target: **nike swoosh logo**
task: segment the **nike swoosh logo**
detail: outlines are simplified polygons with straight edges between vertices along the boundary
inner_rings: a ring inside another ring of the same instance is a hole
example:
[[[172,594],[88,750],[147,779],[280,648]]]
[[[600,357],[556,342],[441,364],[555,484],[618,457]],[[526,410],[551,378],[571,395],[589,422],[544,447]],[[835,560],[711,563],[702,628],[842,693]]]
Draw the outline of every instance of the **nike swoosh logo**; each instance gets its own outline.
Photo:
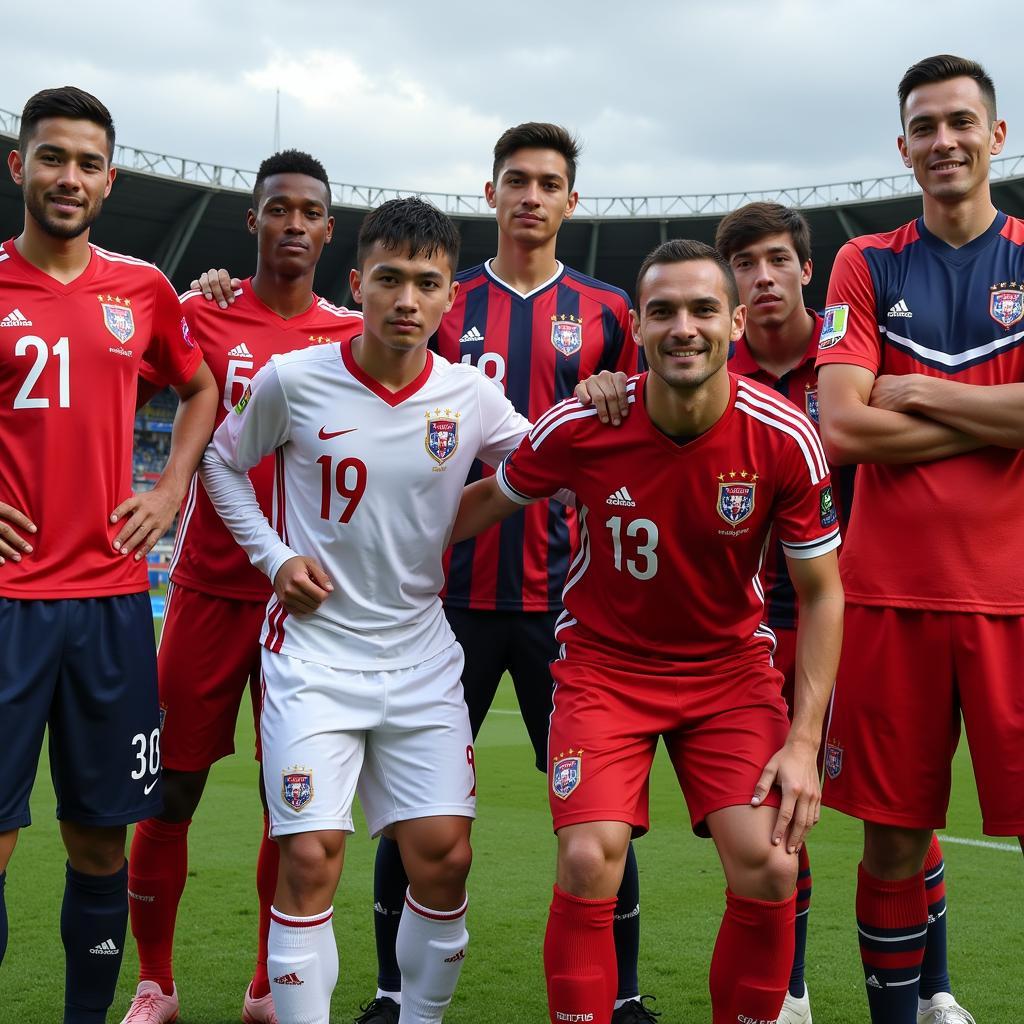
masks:
[[[154,779],[148,786],[144,787],[144,795],[148,795],[153,789],[157,783],[158,779]]]
[[[325,427],[321,427],[319,433],[319,438],[326,441],[351,432],[359,428],[353,428],[337,431],[328,432]]]

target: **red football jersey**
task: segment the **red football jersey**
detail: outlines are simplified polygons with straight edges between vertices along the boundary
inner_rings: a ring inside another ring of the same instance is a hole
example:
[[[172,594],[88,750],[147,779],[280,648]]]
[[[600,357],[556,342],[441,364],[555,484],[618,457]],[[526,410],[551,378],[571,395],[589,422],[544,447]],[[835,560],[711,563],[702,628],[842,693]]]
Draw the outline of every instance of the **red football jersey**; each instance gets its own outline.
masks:
[[[917,373],[986,387],[1024,381],[1024,221],[998,213],[987,231],[956,250],[930,233],[921,218],[891,232],[855,238],[840,249],[831,273],[817,364],[842,363],[863,367],[875,375]],[[1024,551],[1020,521],[1024,487],[1024,450],[988,446],[952,458],[893,465],[864,463],[859,467],[847,538],[840,566],[848,603],[987,614],[1024,614]]]
[[[222,397],[216,419],[217,426],[241,398],[252,377],[272,356],[312,345],[344,341],[362,333],[362,315],[315,296],[307,311],[286,320],[267,307],[252,291],[251,279],[244,281],[233,304],[226,309],[203,299],[200,292],[184,293],[180,302],[190,329],[214,375]],[[227,598],[266,601],[272,589],[265,575],[252,566],[245,552],[238,546],[211,504],[197,473],[194,477],[182,507],[169,576],[180,585]],[[275,461],[270,455],[248,473],[262,509],[271,519]]]
[[[839,545],[839,533],[826,460],[814,429],[804,415],[770,389],[730,373],[730,398],[726,412],[709,431],[683,445],[666,436],[651,422],[644,405],[645,373],[628,382],[632,412],[619,429],[600,425],[594,410],[570,398],[540,418],[522,444],[500,467],[497,479],[506,496],[523,503],[547,496],[564,487],[576,492],[582,534],[563,593],[565,609],[555,629],[570,658],[607,660],[657,673],[671,671],[673,665],[725,655],[754,643],[773,643],[772,631],[762,623],[764,604],[759,572],[773,524],[788,554],[803,558],[820,556]]]
[[[87,270],[66,286],[24,260],[11,239],[0,248],[0,434],[4,438],[0,463],[0,499],[21,510],[38,526],[38,533],[28,538],[35,550],[18,563],[8,560],[0,569],[0,596],[29,599],[82,598],[141,592],[149,589],[147,563],[116,553],[111,543],[124,524],[110,524],[110,512],[132,494],[132,451],[138,371],[144,357],[171,384],[189,381],[203,359],[200,349],[189,339],[174,290],[162,273],[151,264],[92,246]]]

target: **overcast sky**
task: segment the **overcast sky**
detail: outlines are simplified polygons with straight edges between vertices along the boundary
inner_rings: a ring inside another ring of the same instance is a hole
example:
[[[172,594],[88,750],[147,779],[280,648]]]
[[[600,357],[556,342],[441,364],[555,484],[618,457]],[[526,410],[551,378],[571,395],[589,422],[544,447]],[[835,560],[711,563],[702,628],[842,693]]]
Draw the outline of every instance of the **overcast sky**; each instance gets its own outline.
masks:
[[[5,51],[0,106],[19,113],[26,98],[40,88],[72,82],[94,92],[112,109],[120,143],[251,170],[273,149],[275,89],[281,93],[281,145],[308,149],[322,160],[334,181],[436,191],[478,193],[490,172],[490,151],[504,127],[526,120],[553,120],[571,127],[585,143],[577,185],[584,195],[630,195],[763,189],[898,174],[896,84],[907,66],[923,56],[948,51],[981,60],[996,80],[1001,115],[1010,122],[1006,154],[1024,154],[1024,70],[1015,6],[983,0],[862,0],[731,0],[562,3],[540,0],[406,2],[177,0],[104,0],[104,4],[4,4]]]

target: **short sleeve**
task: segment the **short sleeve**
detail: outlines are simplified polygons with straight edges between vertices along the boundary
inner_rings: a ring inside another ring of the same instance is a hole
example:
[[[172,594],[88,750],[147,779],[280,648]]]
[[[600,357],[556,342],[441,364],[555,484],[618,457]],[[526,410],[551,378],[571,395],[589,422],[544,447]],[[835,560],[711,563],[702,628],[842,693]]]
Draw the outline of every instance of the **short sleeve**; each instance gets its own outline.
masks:
[[[875,290],[870,271],[862,251],[851,243],[846,243],[838,253],[831,273],[818,348],[817,367],[831,363],[851,364],[864,367],[876,375],[881,364],[882,354],[877,315]]]
[[[800,432],[804,443],[790,442],[779,463],[780,476],[774,513],[775,531],[787,557],[805,559],[817,557],[837,548],[841,541],[838,520],[838,509],[823,451],[814,431]]]
[[[184,384],[193,376],[203,359],[202,351],[193,336],[181,308],[178,298],[169,282],[162,274],[156,273],[153,318],[151,337],[140,366],[140,374],[152,383],[172,386]]]
[[[575,490],[571,476],[571,458],[573,414],[579,412],[584,415],[590,415],[576,399],[568,399],[554,407],[539,418],[537,423],[523,439],[516,450],[503,461],[497,472],[497,483],[509,500],[525,504],[555,495],[560,490]]]

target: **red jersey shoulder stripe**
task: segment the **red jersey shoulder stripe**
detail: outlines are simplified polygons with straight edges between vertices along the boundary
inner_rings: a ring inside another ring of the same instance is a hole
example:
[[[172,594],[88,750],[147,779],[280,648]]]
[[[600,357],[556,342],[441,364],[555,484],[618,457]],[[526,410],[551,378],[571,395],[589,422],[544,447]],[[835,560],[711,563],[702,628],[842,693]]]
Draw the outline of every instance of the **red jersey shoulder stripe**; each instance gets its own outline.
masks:
[[[794,407],[785,405],[779,398],[771,398],[764,389],[749,386],[746,379],[740,378],[737,382],[736,409],[771,427],[789,435],[795,440],[807,465],[812,483],[817,484],[828,475],[827,461],[817,435],[809,421]]]
[[[341,319],[348,318],[356,319],[361,321],[364,315],[359,311],[349,309],[343,306],[338,306],[323,298],[317,298],[317,304],[318,308]]]
[[[916,219],[892,231],[855,237],[846,243],[861,252],[868,249],[887,249],[897,254],[912,243],[918,241],[920,237]]]
[[[534,449],[538,448],[554,429],[571,421],[596,416],[598,411],[592,406],[583,406],[575,396],[562,401],[540,417],[528,436]],[[628,404],[634,404],[636,400],[635,393],[638,377],[628,378],[626,386]]]

